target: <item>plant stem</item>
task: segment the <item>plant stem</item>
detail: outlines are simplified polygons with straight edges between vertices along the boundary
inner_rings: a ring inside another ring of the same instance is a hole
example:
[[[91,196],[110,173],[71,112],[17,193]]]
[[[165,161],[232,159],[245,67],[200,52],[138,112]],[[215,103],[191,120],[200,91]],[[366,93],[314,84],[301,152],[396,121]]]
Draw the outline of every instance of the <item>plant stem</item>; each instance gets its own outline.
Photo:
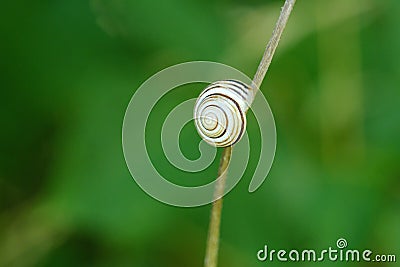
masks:
[[[263,80],[266,74],[271,63],[276,49],[284,29],[285,29],[287,22],[292,10],[296,0],[286,0],[282,9],[279,17],[276,24],[271,37],[267,45],[264,53],[252,82],[256,87],[256,91],[260,87]]]
[[[222,154],[218,171],[218,177],[220,177],[216,185],[214,196],[221,196],[220,198],[213,202],[212,207],[209,226],[209,230],[207,244],[205,260],[204,265],[206,267],[217,267],[218,257],[219,243],[220,229],[221,215],[223,200],[222,196],[224,189],[227,176],[227,169],[230,159],[232,150],[232,146],[224,147]]]
[[[204,266],[207,267],[216,267],[218,262],[218,256],[220,233],[220,227],[221,217],[223,198],[222,198],[226,180],[227,178],[227,169],[230,159],[232,151],[232,146],[224,148],[221,158],[218,173],[218,177],[222,175],[217,183],[214,194],[216,196],[222,196],[214,201],[212,205],[206,251]],[[252,82],[256,94],[268,70],[282,34],[292,10],[296,0],[286,0],[282,9],[279,17],[267,46]]]

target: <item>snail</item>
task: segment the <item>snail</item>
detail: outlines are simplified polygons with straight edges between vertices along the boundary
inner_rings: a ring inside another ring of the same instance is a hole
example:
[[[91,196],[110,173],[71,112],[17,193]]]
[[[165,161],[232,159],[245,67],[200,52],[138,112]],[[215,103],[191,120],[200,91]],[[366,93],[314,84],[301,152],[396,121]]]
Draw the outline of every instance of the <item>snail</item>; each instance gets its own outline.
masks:
[[[218,147],[223,147],[232,146],[240,140],[244,134],[246,127],[246,113],[252,103],[254,96],[254,92],[253,88],[237,80],[223,80],[212,83],[203,90],[196,102],[194,109],[194,118],[196,129],[203,140],[212,145]]]

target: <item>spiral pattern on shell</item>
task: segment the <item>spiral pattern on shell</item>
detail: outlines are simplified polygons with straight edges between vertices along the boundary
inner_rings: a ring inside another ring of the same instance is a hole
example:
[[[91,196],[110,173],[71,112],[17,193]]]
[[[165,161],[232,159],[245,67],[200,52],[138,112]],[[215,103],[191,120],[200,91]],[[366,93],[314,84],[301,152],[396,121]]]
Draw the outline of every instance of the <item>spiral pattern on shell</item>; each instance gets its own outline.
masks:
[[[233,80],[224,80],[215,82],[206,87],[197,99],[194,109],[194,119],[197,131],[206,142],[217,147],[223,147],[230,146],[238,142],[244,134],[246,127],[246,113],[253,99],[253,92],[249,86],[239,81]]]

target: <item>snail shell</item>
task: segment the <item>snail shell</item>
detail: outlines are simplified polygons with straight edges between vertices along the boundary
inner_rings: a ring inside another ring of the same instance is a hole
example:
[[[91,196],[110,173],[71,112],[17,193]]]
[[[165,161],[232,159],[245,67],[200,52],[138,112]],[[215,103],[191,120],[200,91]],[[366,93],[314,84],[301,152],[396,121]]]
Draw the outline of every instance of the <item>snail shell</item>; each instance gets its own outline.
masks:
[[[206,87],[197,99],[194,109],[194,119],[196,128],[200,136],[208,143],[217,147],[224,147],[233,145],[240,140],[244,133],[246,128],[246,113],[253,99],[254,95],[253,90],[247,85],[239,81],[233,80],[224,80],[215,82]]]

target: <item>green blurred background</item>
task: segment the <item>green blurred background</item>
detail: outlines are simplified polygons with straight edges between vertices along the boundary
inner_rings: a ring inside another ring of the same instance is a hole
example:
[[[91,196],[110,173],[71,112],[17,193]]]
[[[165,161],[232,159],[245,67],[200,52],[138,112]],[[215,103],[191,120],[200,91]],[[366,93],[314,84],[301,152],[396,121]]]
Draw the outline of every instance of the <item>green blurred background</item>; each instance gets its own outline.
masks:
[[[135,0],[52,1],[48,0],[28,1],[14,0],[0,3],[1,129],[0,193],[0,266],[202,266],[208,225],[210,206],[186,209],[168,206],[148,197],[133,181],[124,162],[121,144],[121,127],[126,106],[138,86],[156,72],[170,65],[193,60],[209,60],[228,64],[253,76],[278,15],[283,1],[185,0],[157,1]],[[256,152],[251,158],[249,169],[237,187],[224,198],[220,267],[283,265],[276,262],[260,263],[255,255],[265,244],[274,249],[334,248],[337,238],[346,238],[350,248],[370,249],[376,253],[400,255],[400,112],[400,0],[298,0],[270,69],[261,89],[268,99],[276,120],[278,141],[275,161],[267,180],[257,192],[249,194],[247,189],[257,158],[257,124],[251,117],[248,128]],[[173,104],[198,95],[203,86],[193,86],[193,90],[181,95],[179,90],[154,112],[152,138],[157,142],[162,121]],[[198,138],[192,125],[187,125],[180,138],[183,151],[190,159],[198,157]],[[190,174],[169,168],[160,148],[155,145],[149,148],[154,162],[176,181],[190,178]],[[318,266],[375,266],[369,263],[340,263],[322,262]],[[218,161],[203,174],[208,182],[217,172]],[[310,266],[310,263],[299,262],[292,266]],[[381,263],[376,266],[396,266]]]

